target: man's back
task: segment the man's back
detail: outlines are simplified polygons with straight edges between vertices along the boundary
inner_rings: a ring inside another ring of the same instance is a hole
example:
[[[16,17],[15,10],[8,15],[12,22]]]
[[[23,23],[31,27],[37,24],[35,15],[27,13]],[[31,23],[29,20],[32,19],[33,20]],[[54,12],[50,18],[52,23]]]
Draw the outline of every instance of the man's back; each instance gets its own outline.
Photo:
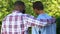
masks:
[[[7,33],[12,34],[21,34],[22,32],[21,28],[22,30],[24,28],[24,24],[22,27],[22,15],[21,17],[22,13],[13,13],[9,15],[4,19],[2,25],[3,23],[2,30],[3,28],[2,32],[6,34],[9,34]],[[4,31],[6,32],[3,32]]]

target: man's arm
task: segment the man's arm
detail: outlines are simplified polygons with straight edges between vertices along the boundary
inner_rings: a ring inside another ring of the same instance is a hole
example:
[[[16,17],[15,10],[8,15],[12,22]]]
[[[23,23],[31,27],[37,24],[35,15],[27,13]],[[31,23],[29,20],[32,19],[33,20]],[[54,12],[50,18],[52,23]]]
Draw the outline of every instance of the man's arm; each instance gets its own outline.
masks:
[[[30,16],[23,17],[26,19],[24,21],[28,22],[26,24],[29,26],[46,26],[47,22],[43,22],[39,21],[35,18],[33,16],[31,19],[31,16]]]

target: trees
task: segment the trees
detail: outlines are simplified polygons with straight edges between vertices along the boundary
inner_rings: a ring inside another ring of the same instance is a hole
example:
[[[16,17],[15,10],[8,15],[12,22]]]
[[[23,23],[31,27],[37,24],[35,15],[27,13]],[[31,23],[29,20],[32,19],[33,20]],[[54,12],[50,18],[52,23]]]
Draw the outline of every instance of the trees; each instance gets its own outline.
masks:
[[[45,9],[43,10],[49,14],[49,15],[54,16],[56,17],[57,21],[57,26],[58,30],[57,28],[58,31],[60,27],[59,26],[60,22],[59,24],[60,20],[60,17],[59,19],[60,15],[59,16],[60,12],[60,0],[20,0],[24,2],[25,2],[26,8],[26,13],[29,14],[36,16],[33,11],[32,4],[33,2],[38,1],[42,1],[42,4],[43,2]],[[12,12],[14,6],[13,5],[14,2],[18,0],[0,0],[0,25],[1,23],[1,22],[5,16],[6,16],[10,13]],[[59,34],[59,31],[58,32]]]

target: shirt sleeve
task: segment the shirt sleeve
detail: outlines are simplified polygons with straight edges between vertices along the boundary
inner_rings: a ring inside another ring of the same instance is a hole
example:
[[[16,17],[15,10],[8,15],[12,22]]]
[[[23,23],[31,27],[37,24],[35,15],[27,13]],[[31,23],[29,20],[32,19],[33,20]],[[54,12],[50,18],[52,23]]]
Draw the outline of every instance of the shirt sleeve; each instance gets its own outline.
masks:
[[[46,26],[47,22],[44,22],[44,23],[31,16],[26,16],[25,19],[27,25],[30,26]]]

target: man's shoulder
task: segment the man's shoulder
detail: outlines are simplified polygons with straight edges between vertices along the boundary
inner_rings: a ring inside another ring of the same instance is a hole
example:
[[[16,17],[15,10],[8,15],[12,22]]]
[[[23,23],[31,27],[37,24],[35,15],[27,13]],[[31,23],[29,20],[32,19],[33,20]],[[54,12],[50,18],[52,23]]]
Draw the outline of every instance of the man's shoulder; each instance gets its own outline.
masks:
[[[7,18],[13,14],[8,14],[8,15],[4,17],[2,21],[5,21],[7,19],[9,19]]]
[[[8,15],[4,17],[8,17],[12,15],[13,14],[8,14]]]
[[[6,19],[9,18],[11,16],[13,16],[13,14],[9,14],[5,17]]]
[[[26,17],[33,18],[35,17],[29,14],[22,14],[26,16]]]

